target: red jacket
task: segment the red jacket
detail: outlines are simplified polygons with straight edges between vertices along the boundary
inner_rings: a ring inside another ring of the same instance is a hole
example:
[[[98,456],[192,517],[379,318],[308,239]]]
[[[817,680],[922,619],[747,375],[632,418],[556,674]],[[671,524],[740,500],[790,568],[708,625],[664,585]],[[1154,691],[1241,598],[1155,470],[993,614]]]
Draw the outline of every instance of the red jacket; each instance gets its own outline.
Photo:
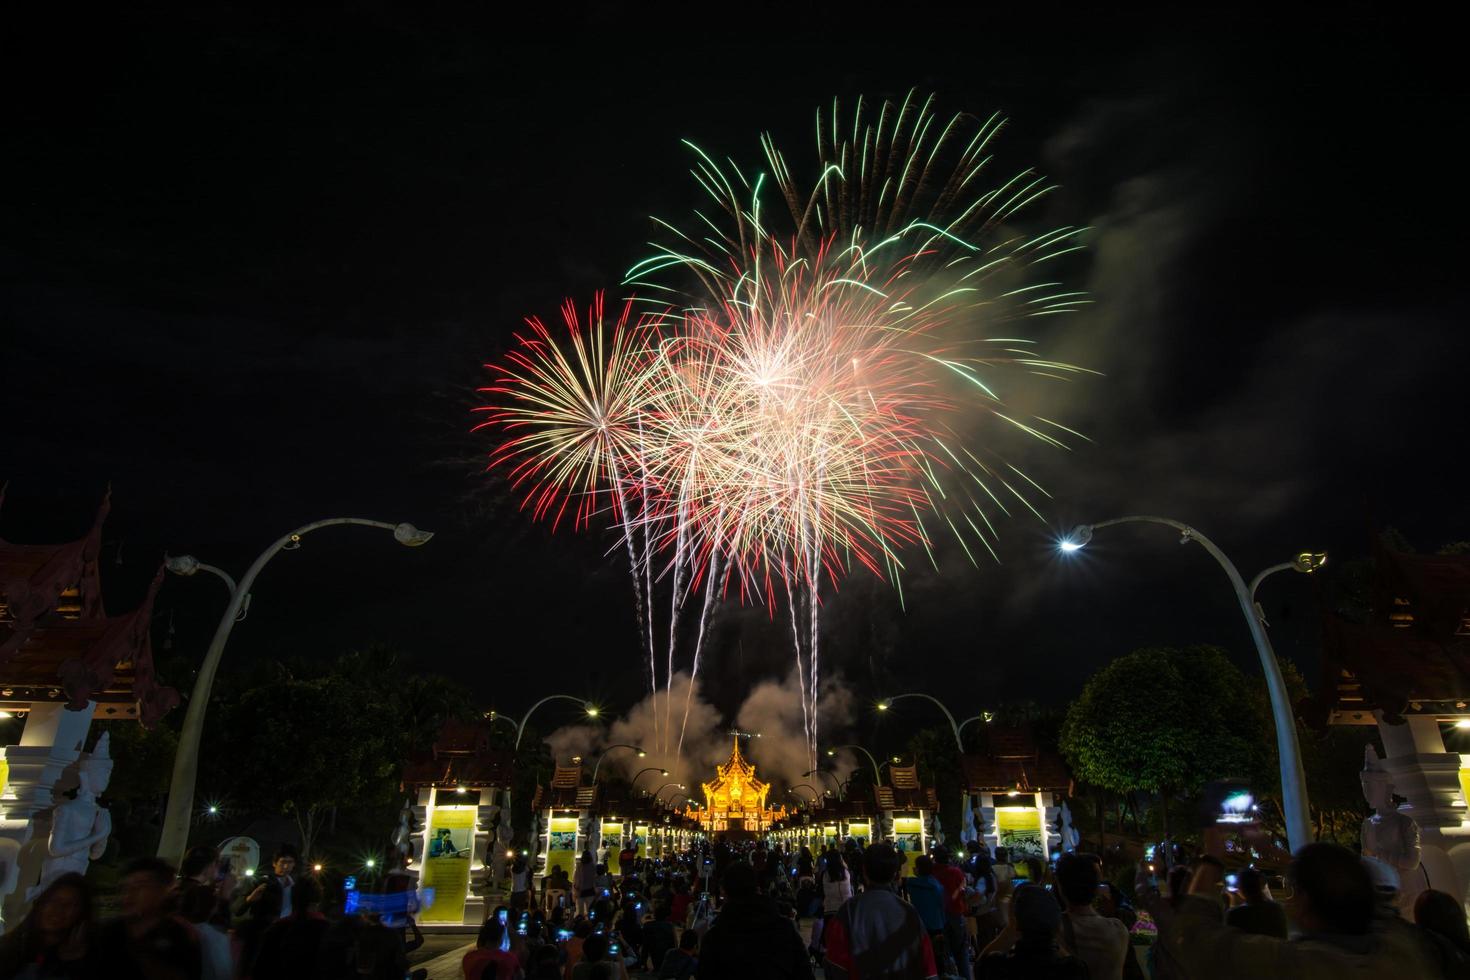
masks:
[[[933,875],[943,887],[945,894],[945,910],[949,915],[962,916],[966,914],[965,889],[967,883],[965,873],[958,867],[951,865],[936,865]]]

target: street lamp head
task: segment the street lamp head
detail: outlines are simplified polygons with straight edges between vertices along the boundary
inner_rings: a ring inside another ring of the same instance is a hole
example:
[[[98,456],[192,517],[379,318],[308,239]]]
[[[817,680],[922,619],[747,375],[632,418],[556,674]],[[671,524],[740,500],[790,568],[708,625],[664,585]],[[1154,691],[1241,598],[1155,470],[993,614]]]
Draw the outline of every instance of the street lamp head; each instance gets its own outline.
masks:
[[[640,758],[646,758],[647,752],[641,749],[637,751],[637,756]]]
[[[888,711],[892,703],[890,699],[885,699],[877,702],[876,707],[877,711]]]
[[[181,555],[179,556],[170,556],[165,559],[165,566],[169,572],[183,576],[192,576],[198,571],[200,563],[193,555]]]
[[[1080,550],[1090,542],[1093,534],[1093,529],[1091,525],[1080,524],[1076,526],[1063,538],[1058,543],[1059,549],[1065,553],[1073,553]]]
[[[1300,573],[1310,574],[1324,566],[1327,560],[1327,553],[1320,553],[1302,552],[1293,558],[1293,568]]]
[[[584,706],[585,713],[590,717],[596,718],[600,713],[600,709],[595,705],[588,701]]]
[[[405,522],[397,525],[393,532],[395,540],[407,547],[417,547],[426,543],[434,536],[432,532],[420,530],[410,523]]]
[[[836,752],[832,749],[828,749],[826,753],[829,757],[835,756]]]
[[[660,770],[660,776],[666,777],[670,775],[669,770]]]

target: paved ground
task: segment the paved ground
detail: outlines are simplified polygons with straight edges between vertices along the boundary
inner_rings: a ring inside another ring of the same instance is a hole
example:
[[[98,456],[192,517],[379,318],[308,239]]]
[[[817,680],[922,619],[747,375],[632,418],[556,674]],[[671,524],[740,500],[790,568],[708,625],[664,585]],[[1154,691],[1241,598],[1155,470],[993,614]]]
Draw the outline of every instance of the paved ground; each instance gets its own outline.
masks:
[[[460,965],[464,956],[474,945],[473,940],[462,934],[427,934],[425,944],[408,957],[412,967],[428,969],[428,980],[462,980]],[[810,923],[804,923],[803,935],[809,937],[811,928]],[[816,969],[817,980],[823,976],[821,969]]]
[[[473,938],[465,935],[457,934],[426,934],[424,945],[408,956],[409,963],[413,968],[429,967],[431,980],[436,980],[440,977],[461,979],[463,974],[459,972],[459,964],[465,952],[474,947]],[[440,959],[447,963],[452,960],[453,971],[449,972],[436,972]]]

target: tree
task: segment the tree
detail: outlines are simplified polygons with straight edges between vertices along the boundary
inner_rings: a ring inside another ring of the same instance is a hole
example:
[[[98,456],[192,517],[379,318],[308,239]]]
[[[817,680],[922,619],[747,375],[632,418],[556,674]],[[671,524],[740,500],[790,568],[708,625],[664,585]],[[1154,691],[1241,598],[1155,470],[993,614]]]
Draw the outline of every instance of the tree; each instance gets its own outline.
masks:
[[[1060,747],[1078,779],[1118,795],[1141,789],[1160,795],[1166,832],[1169,800],[1175,793],[1195,794],[1208,780],[1255,771],[1259,746],[1259,707],[1244,676],[1219,648],[1200,646],[1179,649],[1152,648],[1135,651],[1109,664],[1091,678],[1068,711],[1061,730]]]
[[[304,855],[311,855],[326,812],[331,808],[379,804],[394,785],[394,775],[400,763],[389,725],[376,709],[382,706],[355,700],[328,678],[304,679],[290,677],[245,692],[230,712],[229,730],[245,736],[248,742],[236,756],[237,791],[248,805],[293,816],[298,826]]]
[[[210,728],[212,743],[205,754],[229,767],[233,810],[285,813],[296,820],[304,853],[311,853],[327,823],[335,827],[339,810],[351,826],[344,833],[353,840],[376,840],[386,835],[398,810],[401,767],[413,754],[427,749],[447,718],[470,716],[470,699],[462,687],[441,676],[416,672],[392,650],[373,648],[345,655],[324,666],[292,668],[279,664],[260,665],[216,707],[220,720]]]

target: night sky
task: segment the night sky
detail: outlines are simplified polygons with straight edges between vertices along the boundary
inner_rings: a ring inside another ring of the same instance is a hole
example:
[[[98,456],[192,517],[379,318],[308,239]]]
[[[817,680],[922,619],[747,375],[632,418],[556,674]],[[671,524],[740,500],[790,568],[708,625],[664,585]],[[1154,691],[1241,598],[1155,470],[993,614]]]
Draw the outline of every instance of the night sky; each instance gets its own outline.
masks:
[[[1051,410],[1095,441],[1070,453],[1028,452],[1028,471],[1052,492],[1045,524],[1018,516],[1001,526],[1001,563],[972,568],[953,545],[939,548],[937,572],[915,557],[904,595],[857,573],[827,605],[825,663],[865,697],[911,689],[940,693],[960,712],[1021,698],[1063,704],[1109,658],[1150,643],[1219,642],[1254,672],[1247,633],[1224,578],[1206,555],[1159,528],[1112,528],[1075,561],[1057,557],[1053,535],[1077,522],[1144,511],[1193,522],[1236,558],[1246,576],[1307,546],[1345,556],[1365,552],[1370,528],[1393,524],[1424,549],[1470,537],[1465,465],[1464,169],[1454,151],[1466,96],[1458,39],[1362,5],[1308,23],[1217,14],[1188,23],[1145,14],[873,15],[826,24],[752,7],[713,24],[568,13],[560,24],[518,29],[487,14],[421,19],[370,5],[276,18],[221,5],[185,12],[159,7],[82,22],[13,25],[3,209],[0,477],[11,480],[0,535],[29,542],[80,535],[109,481],[114,495],[104,560],[113,607],[134,604],[166,549],[241,572],[260,549],[293,526],[330,515],[411,521],[439,536],[412,552],[377,531],[327,529],[269,565],[226,660],[327,655],[379,641],[466,682],[486,703],[513,710],[550,691],[587,692],[617,707],[641,690],[631,594],[615,538],[536,526],[481,462],[490,443],[468,434],[482,363],[503,353],[521,318],[617,286],[652,234],[648,215],[680,217],[698,202],[683,137],[757,167],[762,130],[802,160],[817,105],[934,90],[943,113],[1004,111],[1013,120],[998,149],[1007,172],[1035,164],[1062,186],[1031,218],[1037,226],[1090,225],[1090,253],[1068,273],[1097,303],[1039,336],[1049,352],[1105,373],[1062,391]],[[791,652],[761,609],[722,613],[707,667],[717,705],[733,713],[751,682],[785,672]],[[1262,590],[1278,649],[1314,674],[1317,616],[1312,585],[1287,575]],[[157,628],[173,621],[177,648],[202,652],[224,599],[220,583],[203,577],[166,583]]]

